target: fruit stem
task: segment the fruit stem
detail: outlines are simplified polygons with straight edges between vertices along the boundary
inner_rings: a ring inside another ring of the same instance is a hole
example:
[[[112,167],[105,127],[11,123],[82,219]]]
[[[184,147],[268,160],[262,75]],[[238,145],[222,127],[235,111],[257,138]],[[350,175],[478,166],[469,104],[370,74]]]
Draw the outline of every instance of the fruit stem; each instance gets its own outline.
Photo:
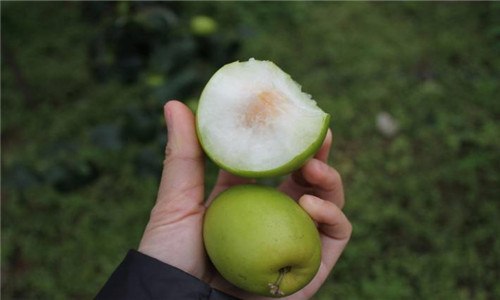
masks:
[[[283,290],[282,292],[280,289],[280,285],[286,273],[288,273],[291,269],[291,267],[290,266],[286,266],[286,267],[279,269],[279,275],[277,280],[273,283],[269,283],[268,285],[270,288],[270,293],[274,296],[284,296]]]

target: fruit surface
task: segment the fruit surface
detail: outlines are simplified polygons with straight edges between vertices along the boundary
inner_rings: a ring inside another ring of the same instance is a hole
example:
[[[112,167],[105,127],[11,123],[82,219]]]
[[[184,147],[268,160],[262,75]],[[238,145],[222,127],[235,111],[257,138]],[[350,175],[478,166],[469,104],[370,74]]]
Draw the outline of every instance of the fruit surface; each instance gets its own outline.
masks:
[[[246,62],[236,62],[226,65],[216,72],[207,84],[201,95],[197,112],[197,130],[200,143],[209,157],[222,168],[234,174],[247,177],[259,177],[283,175],[298,168],[318,150],[327,132],[330,116],[319,108],[309,95],[302,92],[300,86],[272,62],[251,59]]]
[[[212,262],[221,275],[228,281],[244,290],[261,295],[277,297],[289,295],[299,290],[310,282],[319,268],[321,253],[321,244],[318,231],[314,223],[307,213],[293,200],[286,195],[271,188],[254,185],[239,185],[228,189],[219,195],[209,207],[205,216],[203,231],[205,247]]]

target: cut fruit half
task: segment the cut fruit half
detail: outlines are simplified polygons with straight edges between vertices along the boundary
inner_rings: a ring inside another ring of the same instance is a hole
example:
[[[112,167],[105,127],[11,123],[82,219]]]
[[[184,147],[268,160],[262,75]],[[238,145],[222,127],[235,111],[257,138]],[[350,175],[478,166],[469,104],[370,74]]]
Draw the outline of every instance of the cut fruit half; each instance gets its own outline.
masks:
[[[197,112],[197,129],[200,142],[208,156],[220,167],[234,174],[246,177],[259,177],[283,175],[298,168],[319,149],[327,133],[330,116],[319,108],[311,96],[301,91],[301,87],[286,73],[270,61],[260,61],[251,59],[246,62],[235,62],[225,65],[214,74],[202,92]]]

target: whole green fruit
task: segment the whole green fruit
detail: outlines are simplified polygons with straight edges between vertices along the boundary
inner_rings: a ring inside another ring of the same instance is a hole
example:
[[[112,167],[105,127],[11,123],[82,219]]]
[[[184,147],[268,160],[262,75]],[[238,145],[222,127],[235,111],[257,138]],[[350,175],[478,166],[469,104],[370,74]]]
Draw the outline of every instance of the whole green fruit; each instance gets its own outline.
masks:
[[[299,290],[309,283],[318,271],[321,255],[321,244],[319,234],[313,221],[307,213],[292,199],[286,195],[272,188],[254,185],[239,185],[228,189],[219,195],[209,207],[205,216],[203,234],[206,251],[215,267],[224,278],[236,286],[247,291],[265,296],[279,297],[289,295]]]

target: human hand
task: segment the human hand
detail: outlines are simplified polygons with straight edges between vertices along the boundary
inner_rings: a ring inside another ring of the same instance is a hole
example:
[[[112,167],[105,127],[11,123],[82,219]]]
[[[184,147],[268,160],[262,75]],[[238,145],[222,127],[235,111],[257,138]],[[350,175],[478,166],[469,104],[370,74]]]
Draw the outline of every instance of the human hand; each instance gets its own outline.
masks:
[[[168,141],[164,166],[156,203],[152,211],[139,247],[139,251],[182,270],[206,282],[213,287],[239,298],[248,299],[267,299],[242,291],[222,278],[212,266],[204,249],[202,233],[204,213],[210,202],[222,191],[234,185],[253,182],[253,180],[235,176],[224,171],[220,171],[215,187],[205,203],[204,186],[204,156],[196,135],[194,116],[186,106],[177,101],[169,101],[164,108],[165,117],[168,129]],[[344,203],[343,189],[339,174],[326,163],[332,140],[330,130],[322,146],[313,159],[309,160],[300,170],[294,173],[280,185],[279,189],[295,199],[316,222],[321,235],[322,249],[322,257],[319,271],[311,282],[301,290],[285,299],[303,299],[310,298],[324,282],[346,245],[351,233],[351,225],[341,210]]]

